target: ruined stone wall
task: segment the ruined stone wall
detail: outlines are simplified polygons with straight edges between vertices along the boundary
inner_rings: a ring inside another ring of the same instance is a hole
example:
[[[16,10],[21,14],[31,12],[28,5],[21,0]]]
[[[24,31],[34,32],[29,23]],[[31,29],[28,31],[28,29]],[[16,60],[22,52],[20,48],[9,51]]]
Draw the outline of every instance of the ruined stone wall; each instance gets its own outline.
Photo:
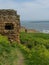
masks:
[[[20,16],[16,14],[18,13],[14,10],[7,9],[9,10],[2,9],[4,10],[0,10],[0,34],[7,36],[10,40],[19,42],[20,40],[19,39],[19,35],[20,23]],[[5,25],[8,24],[13,24],[14,28],[15,29],[9,30],[5,29]]]

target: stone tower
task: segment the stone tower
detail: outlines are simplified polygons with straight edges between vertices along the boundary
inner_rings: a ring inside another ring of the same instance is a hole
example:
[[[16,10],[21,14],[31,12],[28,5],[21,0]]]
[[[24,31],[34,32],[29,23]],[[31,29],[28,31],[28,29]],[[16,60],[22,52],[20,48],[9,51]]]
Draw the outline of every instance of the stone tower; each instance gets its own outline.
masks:
[[[20,42],[19,38],[19,34],[20,24],[20,16],[16,14],[18,13],[14,10],[6,9],[8,10],[3,9],[1,10],[0,11],[0,34],[7,36],[10,41],[15,41]]]

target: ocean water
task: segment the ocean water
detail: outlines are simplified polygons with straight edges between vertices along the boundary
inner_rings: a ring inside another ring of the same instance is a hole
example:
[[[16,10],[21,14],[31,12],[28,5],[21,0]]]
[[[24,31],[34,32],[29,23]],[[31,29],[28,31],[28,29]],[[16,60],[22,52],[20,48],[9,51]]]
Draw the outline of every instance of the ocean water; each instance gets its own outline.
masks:
[[[21,26],[23,26],[28,29],[34,29],[41,32],[45,33],[49,33],[49,21],[21,21]]]

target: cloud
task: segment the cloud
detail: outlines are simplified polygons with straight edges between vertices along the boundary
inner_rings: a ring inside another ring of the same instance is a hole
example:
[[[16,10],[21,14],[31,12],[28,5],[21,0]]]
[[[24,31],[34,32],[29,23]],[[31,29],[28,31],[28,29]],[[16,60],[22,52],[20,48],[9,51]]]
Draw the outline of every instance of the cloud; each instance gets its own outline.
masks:
[[[22,15],[21,16],[21,20],[49,20],[49,0],[0,0],[0,9],[13,9],[17,10],[18,14]]]

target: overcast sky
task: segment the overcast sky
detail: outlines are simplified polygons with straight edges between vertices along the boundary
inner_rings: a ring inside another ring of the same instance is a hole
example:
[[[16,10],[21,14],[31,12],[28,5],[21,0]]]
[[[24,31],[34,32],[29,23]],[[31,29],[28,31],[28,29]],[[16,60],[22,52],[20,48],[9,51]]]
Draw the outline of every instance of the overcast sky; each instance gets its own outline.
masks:
[[[30,21],[34,20],[32,21],[37,20],[49,20],[49,0],[0,0],[0,9],[13,9],[17,10],[18,14],[20,14],[20,19],[23,20],[32,20]]]

